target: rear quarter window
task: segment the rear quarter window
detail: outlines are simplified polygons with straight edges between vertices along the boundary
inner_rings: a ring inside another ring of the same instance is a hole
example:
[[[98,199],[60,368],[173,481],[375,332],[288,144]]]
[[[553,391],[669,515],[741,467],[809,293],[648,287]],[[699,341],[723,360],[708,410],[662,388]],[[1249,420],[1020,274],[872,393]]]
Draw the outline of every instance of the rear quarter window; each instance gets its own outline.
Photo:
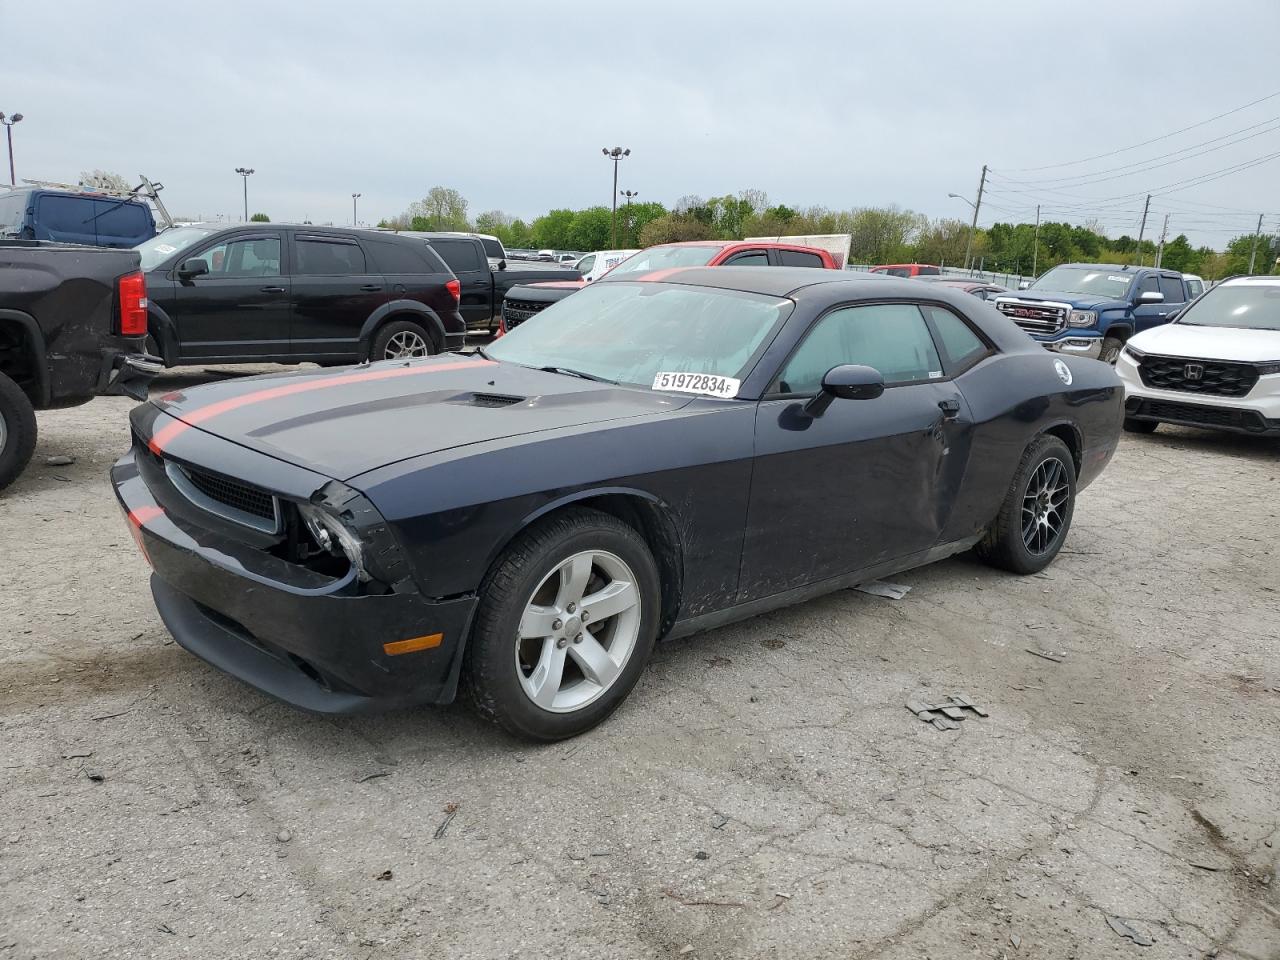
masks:
[[[454,273],[479,271],[484,267],[477,244],[468,240],[437,239],[431,241],[431,246],[443,259],[447,263]]]
[[[787,250],[779,250],[781,264],[785,266],[794,266],[820,268],[824,266],[822,258],[816,254],[799,251]]]
[[[20,235],[25,221],[25,217],[29,193],[11,193],[0,194],[0,236],[14,237]]]
[[[152,229],[152,225],[149,211],[139,203],[95,200],[97,218],[97,232],[99,236],[131,240],[135,243],[150,236]]]
[[[378,269],[385,274],[418,274],[447,272],[443,264],[424,242],[365,241],[365,245]]]

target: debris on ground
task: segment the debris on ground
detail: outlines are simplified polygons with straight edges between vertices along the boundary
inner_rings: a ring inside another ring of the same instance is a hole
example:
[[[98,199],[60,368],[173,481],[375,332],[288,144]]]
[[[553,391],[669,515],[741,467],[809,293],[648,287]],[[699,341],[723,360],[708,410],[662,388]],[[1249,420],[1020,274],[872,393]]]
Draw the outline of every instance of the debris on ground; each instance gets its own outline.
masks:
[[[694,858],[698,860],[709,860],[710,855],[707,851],[703,850],[699,850],[694,853]]]
[[[927,692],[918,692],[907,700],[906,707],[921,720],[932,725],[938,730],[949,730],[958,729],[958,722],[965,719],[970,715],[965,713],[965,709],[970,710],[979,717],[985,718],[989,716],[988,712],[978,706],[965,694],[952,694],[947,700],[935,703],[927,699]]]
[[[695,950],[692,944],[685,944],[678,953],[681,955],[686,955],[691,953]]]
[[[387,777],[392,774],[388,771],[376,771],[356,778],[355,783],[364,783],[378,778]]]
[[[1016,933],[1011,933],[1009,936],[1009,941],[1011,945],[1015,950],[1019,950],[1022,939],[1020,935]]]
[[[709,658],[704,658],[706,663],[710,666],[717,667],[728,666],[732,664],[732,659],[717,655]]]
[[[711,824],[713,829],[717,830],[721,829],[729,822],[729,818],[723,815],[717,813]]]
[[[71,456],[63,455],[54,455],[46,458],[44,462],[46,466],[53,467],[69,466],[76,462],[76,458]]]
[[[283,829],[276,835],[276,840],[281,843],[287,843],[291,841],[292,837],[291,831],[287,829]]]
[[[761,645],[767,649],[775,650],[784,648],[786,645],[786,641],[778,637],[767,637],[761,641]]]
[[[389,881],[393,879],[393,870],[387,869],[375,877],[375,880],[380,881]]]
[[[874,596],[895,600],[901,600],[912,588],[906,585],[893,584],[878,579],[857,585],[852,589]]]
[[[447,803],[444,809],[446,816],[434,833],[434,839],[438,840],[443,839],[445,835],[450,823],[456,814],[459,808],[459,804],[455,803]]]
[[[1066,657],[1066,652],[1058,652],[1046,651],[1030,648],[1025,648],[1025,651],[1035,656],[1057,663],[1063,663]]]
[[[86,770],[84,775],[91,781],[97,783],[102,783],[105,779],[104,775],[98,772]]]
[[[1122,937],[1126,937],[1139,946],[1151,946],[1154,941],[1150,936],[1134,927],[1124,919],[1110,915],[1104,915],[1108,923],[1115,932]]]

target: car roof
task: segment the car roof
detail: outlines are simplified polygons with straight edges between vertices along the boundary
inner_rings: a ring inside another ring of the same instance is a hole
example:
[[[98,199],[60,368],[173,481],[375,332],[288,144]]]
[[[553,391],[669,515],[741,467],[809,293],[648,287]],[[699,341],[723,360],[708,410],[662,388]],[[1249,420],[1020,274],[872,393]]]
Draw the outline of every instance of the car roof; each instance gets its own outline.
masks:
[[[1127,271],[1152,270],[1181,277],[1179,272],[1170,268],[1156,267],[1147,267],[1140,265],[1126,265],[1111,263],[1065,263],[1057,266],[1096,270],[1119,271],[1123,272]]]
[[[1237,276],[1228,278],[1218,283],[1217,286],[1228,285],[1248,285],[1271,286],[1280,286],[1280,276],[1264,275],[1257,276]]]
[[[755,293],[767,296],[784,297],[808,288],[830,283],[847,283],[853,286],[865,285],[875,291],[873,295],[904,296],[919,296],[920,286],[906,278],[889,278],[867,273],[818,269],[811,267],[720,266],[716,267],[692,267],[663,269],[613,282],[661,282]]]

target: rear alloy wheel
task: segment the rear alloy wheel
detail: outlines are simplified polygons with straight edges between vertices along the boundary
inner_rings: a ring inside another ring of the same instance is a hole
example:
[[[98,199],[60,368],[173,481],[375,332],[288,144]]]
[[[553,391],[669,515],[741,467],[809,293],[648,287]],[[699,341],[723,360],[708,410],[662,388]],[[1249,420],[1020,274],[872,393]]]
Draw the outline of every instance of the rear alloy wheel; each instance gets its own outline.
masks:
[[[527,531],[509,548],[485,582],[468,651],[468,683],[478,712],[520,737],[550,742],[582,733],[604,720],[630,693],[651,653],[659,620],[660,595],[656,565],[644,541],[635,530],[610,515],[579,508],[550,518]]]
[[[14,381],[4,374],[0,374],[0,489],[7,487],[21,474],[29,462],[35,449],[37,433],[37,424],[34,409],[28,397]]]
[[[1157,428],[1160,422],[1152,420],[1148,420],[1125,417],[1123,421],[1123,429],[1128,432],[1140,434],[1152,434]]]
[[[1099,359],[1108,364],[1115,365],[1123,346],[1123,341],[1115,337],[1106,337],[1102,342]]]
[[[428,331],[418,324],[410,321],[394,321],[382,327],[375,338],[371,352],[371,359],[375,361],[426,357],[439,353]]]
[[[1048,566],[1057,555],[1068,533],[1073,515],[1076,480],[1074,461],[1070,451],[1060,439],[1046,435],[1040,437],[1027,448],[998,516],[986,537],[977,547],[978,554],[992,565],[1020,574],[1036,573]]]

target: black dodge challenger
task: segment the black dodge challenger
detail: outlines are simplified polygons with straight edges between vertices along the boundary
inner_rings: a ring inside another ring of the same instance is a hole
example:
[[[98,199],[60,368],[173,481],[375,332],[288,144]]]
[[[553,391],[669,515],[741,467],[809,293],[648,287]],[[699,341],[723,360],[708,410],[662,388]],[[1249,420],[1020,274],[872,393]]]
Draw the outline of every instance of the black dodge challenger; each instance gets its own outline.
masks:
[[[1113,369],[1097,361],[1051,355],[989,306],[961,293],[908,280],[833,275],[802,268],[720,268],[665,271],[632,281],[595,285],[543,312],[474,357],[447,356],[224,382],[167,394],[132,411],[133,448],[112,468],[113,486],[151,566],[153,597],[166,624],[183,647],[264,692],[302,708],[330,713],[452,700],[461,682],[482,713],[516,734],[545,741],[579,734],[606,718],[631,691],[658,638],[682,636],[975,548],[993,564],[1024,575],[1051,563],[1069,531],[1076,494],[1102,471],[1117,445],[1124,393]]]

